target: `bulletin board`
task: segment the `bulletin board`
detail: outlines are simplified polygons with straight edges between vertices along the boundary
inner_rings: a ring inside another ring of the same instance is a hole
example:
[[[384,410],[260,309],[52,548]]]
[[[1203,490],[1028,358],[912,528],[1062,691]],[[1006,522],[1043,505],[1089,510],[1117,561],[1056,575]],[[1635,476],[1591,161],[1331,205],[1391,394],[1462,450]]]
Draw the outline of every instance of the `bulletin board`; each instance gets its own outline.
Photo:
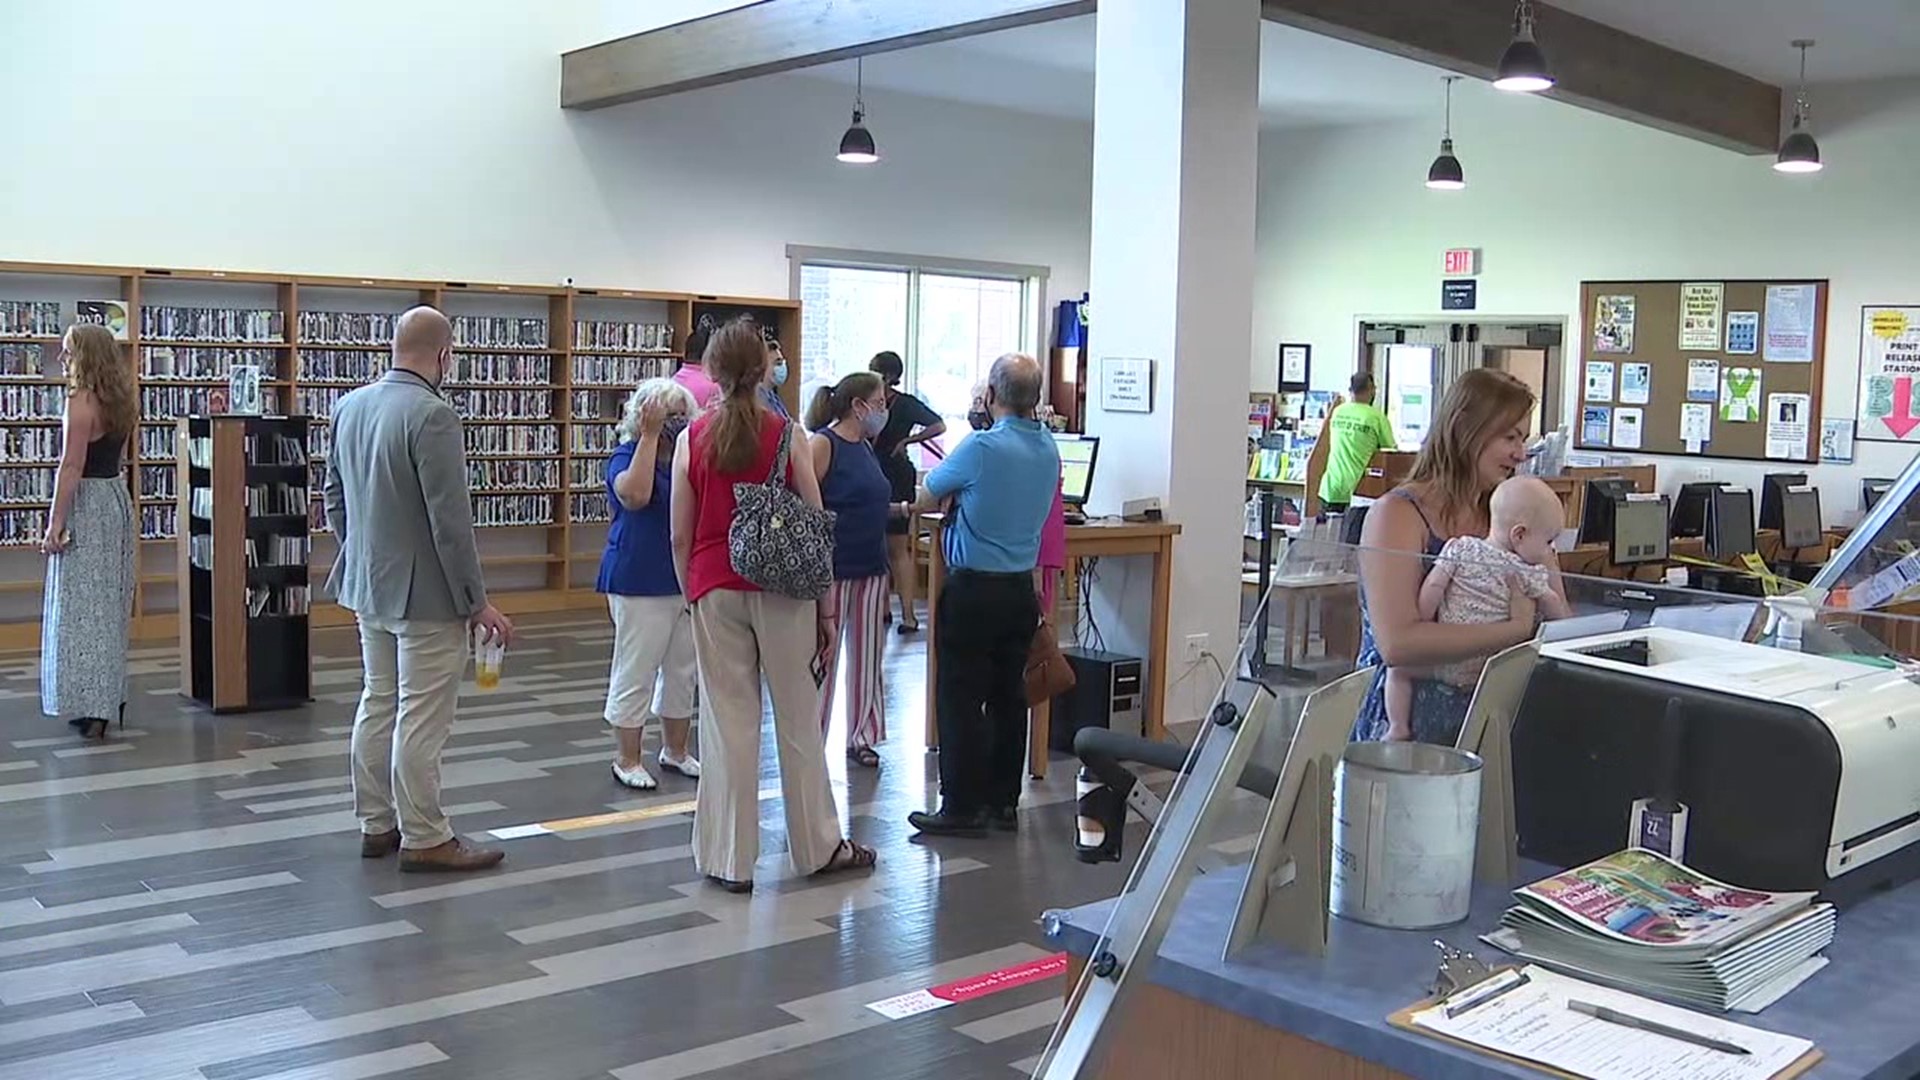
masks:
[[[1582,282],[1582,333],[1570,379],[1577,398],[1575,447],[1586,450],[1761,461],[1818,462],[1829,283],[1812,279],[1721,280],[1703,279]]]

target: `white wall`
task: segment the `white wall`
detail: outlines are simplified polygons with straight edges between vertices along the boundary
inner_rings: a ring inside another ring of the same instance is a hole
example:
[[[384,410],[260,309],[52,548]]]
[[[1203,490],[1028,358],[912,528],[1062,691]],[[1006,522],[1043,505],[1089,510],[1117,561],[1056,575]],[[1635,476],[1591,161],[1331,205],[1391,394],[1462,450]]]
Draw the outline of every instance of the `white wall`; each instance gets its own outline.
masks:
[[[1358,316],[1439,316],[1440,252],[1458,245],[1484,249],[1479,302],[1483,314],[1566,316],[1573,345],[1586,320],[1579,307],[1579,283],[1586,279],[1820,277],[1832,279],[1822,411],[1830,417],[1851,417],[1856,391],[1860,309],[1863,304],[1920,303],[1920,192],[1912,168],[1920,156],[1920,81],[1814,88],[1816,130],[1829,168],[1808,178],[1776,175],[1767,158],[1748,158],[1551,101],[1498,94],[1485,84],[1462,82],[1456,90],[1454,134],[1469,186],[1458,193],[1426,191],[1421,182],[1438,145],[1439,116],[1430,124],[1269,133],[1263,141],[1254,385],[1274,384],[1277,341],[1312,342],[1316,385],[1336,389],[1352,370]],[[1895,444],[1859,442],[1855,465],[1815,468],[1828,520],[1851,520],[1859,506],[1858,476],[1896,476],[1913,451]],[[1747,483],[1780,466],[1651,456],[1669,490],[1707,466],[1715,479]],[[1572,421],[1580,381],[1568,375],[1555,413]]]
[[[891,94],[868,101],[885,161],[861,170],[831,160],[852,103],[844,89],[801,75],[779,76],[591,113],[562,113],[557,104],[561,51],[728,5],[710,0],[678,0],[670,5],[527,4],[510,0],[340,0],[296,6],[229,0],[176,4],[38,0],[0,5],[0,39],[11,46],[0,72],[0,99],[9,102],[8,167],[0,172],[0,258],[517,282],[549,282],[785,296],[787,243],[849,247],[1051,266],[1054,296],[1076,296],[1085,288],[1091,151],[1087,126]]]

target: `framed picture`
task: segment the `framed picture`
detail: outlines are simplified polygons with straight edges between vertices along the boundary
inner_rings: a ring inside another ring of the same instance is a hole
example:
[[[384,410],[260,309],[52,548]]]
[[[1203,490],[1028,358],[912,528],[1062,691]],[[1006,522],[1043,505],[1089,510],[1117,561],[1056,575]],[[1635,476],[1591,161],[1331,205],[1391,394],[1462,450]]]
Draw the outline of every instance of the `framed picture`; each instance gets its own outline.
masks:
[[[1280,392],[1304,392],[1309,389],[1311,346],[1303,343],[1281,343],[1279,347],[1279,371],[1278,388]]]

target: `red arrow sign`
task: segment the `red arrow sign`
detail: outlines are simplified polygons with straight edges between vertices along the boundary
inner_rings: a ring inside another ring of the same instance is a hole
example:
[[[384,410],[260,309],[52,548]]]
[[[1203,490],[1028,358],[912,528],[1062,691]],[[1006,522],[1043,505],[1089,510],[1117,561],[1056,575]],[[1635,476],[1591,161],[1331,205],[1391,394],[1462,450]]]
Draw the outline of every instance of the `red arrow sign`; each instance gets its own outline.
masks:
[[[1883,421],[1896,437],[1902,439],[1920,423],[1920,419],[1912,416],[1911,405],[1912,376],[1900,376],[1895,379],[1893,410]]]

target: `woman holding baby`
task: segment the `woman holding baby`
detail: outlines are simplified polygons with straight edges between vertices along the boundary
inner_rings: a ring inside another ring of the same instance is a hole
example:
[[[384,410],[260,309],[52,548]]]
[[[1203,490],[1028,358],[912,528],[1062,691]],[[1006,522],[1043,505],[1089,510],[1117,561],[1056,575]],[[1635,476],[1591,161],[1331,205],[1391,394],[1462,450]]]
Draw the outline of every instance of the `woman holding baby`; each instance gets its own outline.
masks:
[[[1565,592],[1551,542],[1559,526],[1558,502],[1539,480],[1515,476],[1525,460],[1534,395],[1520,379],[1492,369],[1473,369],[1456,379],[1443,400],[1407,481],[1370,507],[1361,533],[1362,637],[1358,666],[1381,666],[1355,720],[1355,740],[1409,739],[1438,744],[1453,744],[1463,724],[1481,660],[1532,637],[1539,614],[1564,615]],[[1427,588],[1428,572],[1438,564],[1440,576]]]

